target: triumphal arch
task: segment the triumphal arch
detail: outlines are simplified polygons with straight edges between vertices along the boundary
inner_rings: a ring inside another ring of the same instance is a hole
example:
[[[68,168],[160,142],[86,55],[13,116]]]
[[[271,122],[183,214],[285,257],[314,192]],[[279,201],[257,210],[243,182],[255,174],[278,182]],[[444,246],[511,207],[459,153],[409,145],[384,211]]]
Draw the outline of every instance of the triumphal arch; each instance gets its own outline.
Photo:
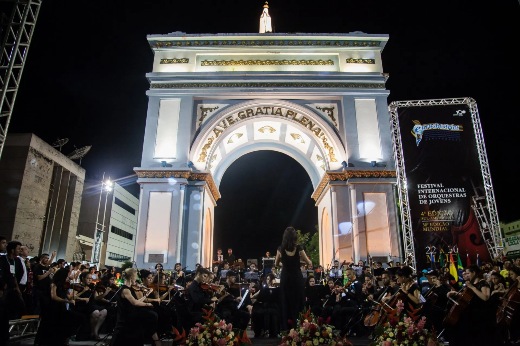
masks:
[[[315,189],[311,197],[316,201],[319,222],[321,263],[327,265],[335,258],[348,261],[366,259],[367,254],[380,259],[399,257],[400,242],[397,227],[393,149],[387,103],[386,77],[382,72],[381,53],[388,39],[387,35],[373,35],[356,32],[347,34],[236,34],[194,35],[177,32],[171,34],[147,36],[154,55],[153,71],[146,75],[150,83],[148,109],[141,165],[135,169],[141,189],[136,254],[137,265],[141,268],[148,268],[159,262],[169,269],[178,261],[192,270],[197,262],[209,267],[213,254],[214,211],[220,198],[219,185],[226,170],[234,160],[253,151],[274,150],[292,157],[304,167]],[[279,239],[273,240],[273,247],[281,242],[282,229]]]

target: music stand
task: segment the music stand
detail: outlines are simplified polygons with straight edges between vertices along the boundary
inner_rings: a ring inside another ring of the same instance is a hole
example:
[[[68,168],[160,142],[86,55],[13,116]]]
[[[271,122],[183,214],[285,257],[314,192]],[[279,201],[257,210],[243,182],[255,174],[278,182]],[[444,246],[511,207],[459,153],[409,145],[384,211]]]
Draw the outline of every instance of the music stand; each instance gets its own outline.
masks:
[[[263,257],[262,260],[262,267],[264,274],[267,274],[273,270],[271,269],[275,266],[274,265],[275,258],[270,258],[272,257],[266,258],[268,257]]]
[[[220,274],[221,279],[226,279],[227,277],[227,272],[230,270],[222,270],[221,269]]]
[[[246,272],[244,278],[247,280],[254,281],[258,281],[259,279],[259,274],[256,272]]]

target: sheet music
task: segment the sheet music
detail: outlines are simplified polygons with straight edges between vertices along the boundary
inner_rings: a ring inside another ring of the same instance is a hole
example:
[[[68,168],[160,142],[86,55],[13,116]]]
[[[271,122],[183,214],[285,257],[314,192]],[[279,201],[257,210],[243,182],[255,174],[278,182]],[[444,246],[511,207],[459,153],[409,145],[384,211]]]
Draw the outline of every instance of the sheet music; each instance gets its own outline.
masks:
[[[249,293],[249,289],[247,289],[238,306],[238,309],[240,309]]]

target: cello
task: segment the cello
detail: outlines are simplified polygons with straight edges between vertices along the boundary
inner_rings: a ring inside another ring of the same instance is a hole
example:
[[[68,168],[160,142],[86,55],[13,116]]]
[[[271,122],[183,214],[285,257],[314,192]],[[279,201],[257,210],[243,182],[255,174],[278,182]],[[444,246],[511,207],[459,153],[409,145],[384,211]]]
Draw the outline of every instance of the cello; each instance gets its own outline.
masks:
[[[448,299],[452,300],[454,304],[452,306],[450,310],[444,319],[443,324],[448,327],[452,327],[455,326],[464,310],[467,308],[475,294],[474,292],[465,285],[464,285],[462,289],[458,292],[459,296],[457,300],[453,300],[452,298],[448,296]]]
[[[368,327],[372,327],[378,324],[379,320],[381,319],[382,313],[382,306],[381,302],[382,300],[386,295],[390,286],[386,286],[380,297],[378,300],[373,302],[376,306],[373,306],[370,313],[366,316],[364,321],[364,325]]]
[[[385,324],[388,319],[388,317],[391,317],[396,309],[398,301],[401,300],[404,304],[404,302],[408,301],[408,293],[404,292],[400,288],[390,299],[388,303],[383,302],[382,304],[383,312],[377,324],[377,326],[381,326]]]
[[[498,308],[496,316],[497,324],[502,324],[504,323],[508,326],[510,326],[512,319],[515,314],[517,309],[520,309],[520,288],[518,284],[519,280],[515,280],[515,283],[510,287],[506,293],[503,298],[502,305]]]

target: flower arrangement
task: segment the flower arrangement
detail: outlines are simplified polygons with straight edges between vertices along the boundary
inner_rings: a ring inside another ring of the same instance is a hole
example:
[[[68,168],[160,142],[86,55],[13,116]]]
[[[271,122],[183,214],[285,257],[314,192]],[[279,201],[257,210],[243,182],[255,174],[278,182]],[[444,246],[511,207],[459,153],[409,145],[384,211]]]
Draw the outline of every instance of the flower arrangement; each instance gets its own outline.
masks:
[[[204,324],[198,323],[191,329],[187,337],[184,331],[181,335],[174,327],[173,330],[176,337],[174,340],[177,344],[189,346],[238,346],[246,344],[251,344],[251,342],[247,335],[246,331],[241,331],[237,329],[233,329],[232,323],[227,324],[225,320],[221,320],[214,314],[213,310],[203,310],[205,314],[204,318],[205,322]]]
[[[410,303],[409,308],[404,314],[405,307],[403,302],[399,300],[395,309],[389,311],[386,322],[381,326],[375,328],[374,333],[376,337],[375,342],[372,343],[372,346],[392,346],[396,345],[403,346],[437,346],[438,344],[435,332],[431,332],[425,328],[426,321],[426,317],[419,318],[419,309],[414,309]]]
[[[282,332],[283,337],[279,346],[316,346],[320,345],[343,346],[352,346],[352,344],[340,336],[338,331],[334,330],[334,326],[329,325],[330,321],[329,317],[324,324],[323,318],[319,317],[316,321],[316,319],[309,309],[305,314],[301,313],[295,327],[293,322],[289,319],[289,323],[293,328],[288,332]]]

